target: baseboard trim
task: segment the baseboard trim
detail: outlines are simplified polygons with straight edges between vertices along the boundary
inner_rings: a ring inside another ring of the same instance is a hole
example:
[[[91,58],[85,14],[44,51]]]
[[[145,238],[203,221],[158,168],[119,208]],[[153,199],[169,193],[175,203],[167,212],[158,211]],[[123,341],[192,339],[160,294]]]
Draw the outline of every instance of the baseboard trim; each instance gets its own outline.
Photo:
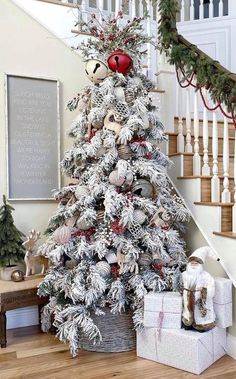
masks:
[[[227,334],[227,354],[232,357],[232,358],[236,360],[236,337],[228,333]]]
[[[20,308],[16,310],[12,310],[7,312],[7,329],[12,329],[22,327],[30,326],[39,324],[38,311],[38,306],[36,305],[34,306],[27,307],[23,308]]]

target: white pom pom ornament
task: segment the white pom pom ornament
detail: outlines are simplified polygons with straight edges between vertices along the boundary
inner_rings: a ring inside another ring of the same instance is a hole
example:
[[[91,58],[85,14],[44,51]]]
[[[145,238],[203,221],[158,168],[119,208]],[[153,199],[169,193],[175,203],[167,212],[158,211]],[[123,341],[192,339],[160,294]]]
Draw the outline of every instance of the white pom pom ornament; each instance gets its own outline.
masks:
[[[76,189],[75,194],[76,198],[79,199],[83,196],[88,196],[89,194],[88,188],[87,187],[82,185],[78,185]]]

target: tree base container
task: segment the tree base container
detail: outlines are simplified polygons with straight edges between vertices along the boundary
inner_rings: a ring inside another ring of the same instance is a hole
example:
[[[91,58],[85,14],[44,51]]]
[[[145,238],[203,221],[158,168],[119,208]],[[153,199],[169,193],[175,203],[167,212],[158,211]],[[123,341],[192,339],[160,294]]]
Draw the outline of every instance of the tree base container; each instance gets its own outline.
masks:
[[[102,337],[102,343],[94,345],[93,341],[91,341],[86,338],[82,336],[80,340],[81,342],[81,349],[89,351],[100,352],[122,352],[134,350],[136,349],[136,333],[134,329],[133,322],[132,318],[133,312],[129,310],[125,313],[113,315],[108,307],[104,309],[105,315],[97,316],[95,315],[92,317],[94,322],[100,330]]]

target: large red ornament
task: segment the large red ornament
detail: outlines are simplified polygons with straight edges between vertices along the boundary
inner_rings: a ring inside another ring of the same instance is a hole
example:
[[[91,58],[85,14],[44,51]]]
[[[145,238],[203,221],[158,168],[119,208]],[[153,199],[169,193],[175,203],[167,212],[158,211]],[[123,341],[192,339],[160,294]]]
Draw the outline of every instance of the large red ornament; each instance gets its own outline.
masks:
[[[130,71],[133,66],[133,62],[130,56],[129,55],[124,53],[123,50],[119,49],[120,50],[117,50],[110,55],[108,59],[108,65],[109,67],[112,71],[121,73],[125,75],[126,74]]]

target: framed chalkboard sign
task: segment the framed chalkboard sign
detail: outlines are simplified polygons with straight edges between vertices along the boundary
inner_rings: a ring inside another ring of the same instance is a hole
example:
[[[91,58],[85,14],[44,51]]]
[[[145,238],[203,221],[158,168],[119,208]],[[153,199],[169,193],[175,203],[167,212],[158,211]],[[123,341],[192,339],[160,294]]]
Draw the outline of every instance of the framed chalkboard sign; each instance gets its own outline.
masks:
[[[60,174],[59,170],[60,152],[60,124],[59,101],[59,81],[51,79],[26,77],[5,74],[6,111],[7,143],[7,176],[8,198],[11,200],[52,200],[52,190],[60,187]]]

